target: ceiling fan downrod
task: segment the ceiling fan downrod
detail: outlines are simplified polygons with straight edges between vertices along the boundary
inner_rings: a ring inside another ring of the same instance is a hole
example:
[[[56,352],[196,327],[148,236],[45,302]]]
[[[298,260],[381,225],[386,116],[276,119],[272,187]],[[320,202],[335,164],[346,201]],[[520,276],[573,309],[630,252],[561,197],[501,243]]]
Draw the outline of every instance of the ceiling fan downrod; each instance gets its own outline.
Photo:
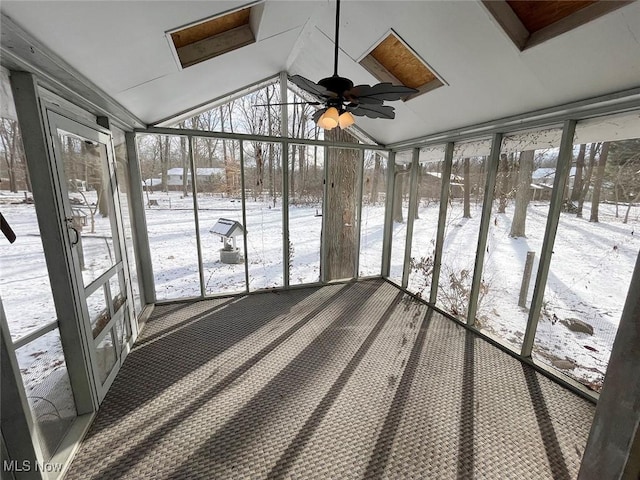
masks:
[[[338,65],[339,43],[339,31],[340,9],[340,0],[336,0],[336,14],[335,27],[334,50],[334,71],[333,76],[338,76]]]
[[[339,95],[340,99],[340,105],[342,104],[344,92],[349,91],[354,85],[352,81],[338,75],[339,36],[340,14],[340,0],[336,0],[336,15],[335,28],[334,51],[334,71],[332,77],[323,78],[317,83],[330,91]]]

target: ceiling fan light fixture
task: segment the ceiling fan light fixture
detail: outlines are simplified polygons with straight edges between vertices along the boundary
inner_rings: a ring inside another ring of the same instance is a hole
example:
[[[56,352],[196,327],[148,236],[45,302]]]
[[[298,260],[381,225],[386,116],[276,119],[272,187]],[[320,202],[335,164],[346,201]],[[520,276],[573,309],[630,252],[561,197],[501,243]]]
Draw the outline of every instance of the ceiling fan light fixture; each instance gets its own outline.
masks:
[[[339,116],[338,121],[340,128],[345,129],[354,124],[355,120],[353,116],[350,112],[346,111]]]
[[[338,110],[334,107],[329,107],[325,112],[318,120],[318,126],[326,130],[334,129],[339,123],[339,114]]]

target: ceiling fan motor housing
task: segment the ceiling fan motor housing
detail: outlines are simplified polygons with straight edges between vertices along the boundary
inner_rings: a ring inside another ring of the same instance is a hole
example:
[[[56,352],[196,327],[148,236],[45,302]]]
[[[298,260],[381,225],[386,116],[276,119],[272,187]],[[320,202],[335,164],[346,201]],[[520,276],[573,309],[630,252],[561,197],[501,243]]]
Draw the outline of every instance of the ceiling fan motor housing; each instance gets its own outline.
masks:
[[[337,75],[333,75],[333,76],[321,79],[318,84],[325,88],[329,91],[335,93],[339,98],[344,98],[346,93],[353,88],[354,85],[352,81],[344,77],[341,77]]]

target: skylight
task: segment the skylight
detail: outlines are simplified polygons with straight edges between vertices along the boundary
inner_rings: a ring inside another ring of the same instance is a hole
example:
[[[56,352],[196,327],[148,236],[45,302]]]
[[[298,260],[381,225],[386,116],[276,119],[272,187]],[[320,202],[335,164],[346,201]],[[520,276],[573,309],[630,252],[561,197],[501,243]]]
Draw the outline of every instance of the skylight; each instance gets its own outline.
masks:
[[[373,47],[371,51],[360,60],[360,64],[381,82],[390,82],[395,85],[402,85],[412,88],[418,89],[418,93],[410,95],[404,99],[405,101],[446,84],[395,32],[391,31]]]
[[[255,43],[255,36],[250,26],[251,8],[249,7],[199,22],[184,28],[167,33],[175,49],[180,65],[185,68],[250,44]]]
[[[629,3],[631,1],[596,0],[482,0],[485,6],[520,50],[524,50],[576,28]]]

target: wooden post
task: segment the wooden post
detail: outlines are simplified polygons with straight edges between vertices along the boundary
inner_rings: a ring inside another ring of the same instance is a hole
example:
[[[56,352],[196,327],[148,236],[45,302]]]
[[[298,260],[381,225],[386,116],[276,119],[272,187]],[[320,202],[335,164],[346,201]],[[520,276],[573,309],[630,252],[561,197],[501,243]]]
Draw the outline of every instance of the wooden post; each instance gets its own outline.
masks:
[[[535,253],[534,251],[528,251],[527,253],[521,286],[518,304],[521,307],[526,308],[526,303],[529,287]]]

